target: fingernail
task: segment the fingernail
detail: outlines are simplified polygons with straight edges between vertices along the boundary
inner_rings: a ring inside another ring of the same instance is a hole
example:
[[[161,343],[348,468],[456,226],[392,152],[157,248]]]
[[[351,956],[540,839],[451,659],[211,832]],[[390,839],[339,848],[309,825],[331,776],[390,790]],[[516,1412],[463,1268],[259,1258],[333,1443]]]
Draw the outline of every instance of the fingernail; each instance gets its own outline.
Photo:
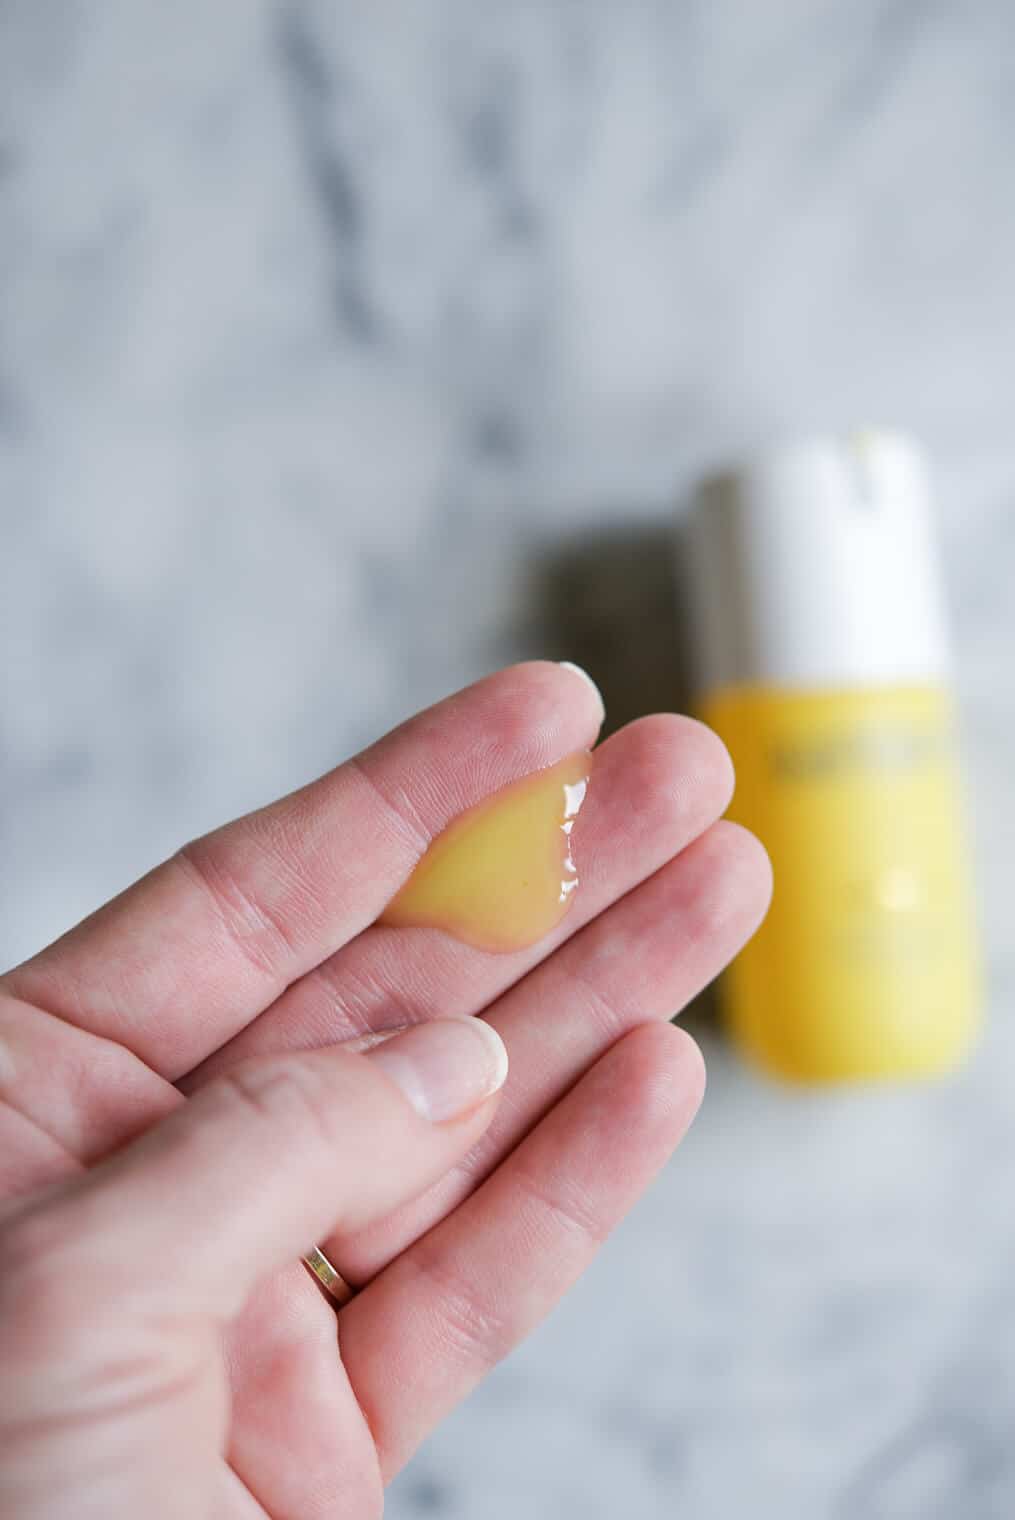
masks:
[[[601,692],[592,677],[580,666],[573,662],[567,661],[558,662],[562,668],[570,671],[580,678],[593,691],[599,705],[601,717],[605,719],[605,704]]]
[[[421,1117],[436,1123],[452,1119],[469,1111],[502,1087],[508,1072],[508,1054],[497,1032],[481,1019],[472,1016],[424,1022],[366,1052],[366,1058],[379,1067],[398,1086]]]

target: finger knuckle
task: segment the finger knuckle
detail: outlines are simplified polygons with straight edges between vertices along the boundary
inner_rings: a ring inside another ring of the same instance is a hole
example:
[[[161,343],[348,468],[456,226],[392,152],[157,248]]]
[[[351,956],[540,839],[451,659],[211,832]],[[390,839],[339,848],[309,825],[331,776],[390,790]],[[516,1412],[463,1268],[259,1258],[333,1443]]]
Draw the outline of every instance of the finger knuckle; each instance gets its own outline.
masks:
[[[518,1330],[511,1316],[500,1311],[490,1296],[482,1288],[451,1266],[436,1252],[420,1249],[410,1260],[426,1291],[434,1296],[441,1353],[471,1375],[483,1375],[507,1355],[517,1341]]]
[[[521,1196],[540,1219],[543,1226],[556,1240],[559,1248],[562,1242],[573,1240],[581,1247],[596,1249],[603,1244],[608,1234],[593,1196],[573,1178],[566,1184],[550,1185],[534,1171],[519,1168],[516,1179]]]
[[[273,979],[292,954],[293,946],[286,928],[285,915],[275,910],[244,881],[243,873],[231,869],[221,848],[206,838],[189,842],[177,852],[173,862],[205,895],[227,939],[243,960],[249,962],[257,976]]]
[[[259,1063],[239,1067],[224,1076],[218,1085],[221,1101],[232,1104],[257,1124],[268,1126],[283,1144],[285,1135],[302,1141],[309,1134],[331,1148],[337,1141],[336,1106],[334,1088],[311,1063],[294,1060],[276,1060],[267,1064]]]

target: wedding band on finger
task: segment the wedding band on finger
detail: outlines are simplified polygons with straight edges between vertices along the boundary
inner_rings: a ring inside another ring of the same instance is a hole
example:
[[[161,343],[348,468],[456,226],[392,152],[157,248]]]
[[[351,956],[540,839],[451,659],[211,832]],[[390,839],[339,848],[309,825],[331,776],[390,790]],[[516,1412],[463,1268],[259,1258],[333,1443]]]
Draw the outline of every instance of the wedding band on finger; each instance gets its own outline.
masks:
[[[300,1259],[327,1295],[334,1307],[341,1308],[351,1300],[355,1292],[318,1247],[314,1248]]]

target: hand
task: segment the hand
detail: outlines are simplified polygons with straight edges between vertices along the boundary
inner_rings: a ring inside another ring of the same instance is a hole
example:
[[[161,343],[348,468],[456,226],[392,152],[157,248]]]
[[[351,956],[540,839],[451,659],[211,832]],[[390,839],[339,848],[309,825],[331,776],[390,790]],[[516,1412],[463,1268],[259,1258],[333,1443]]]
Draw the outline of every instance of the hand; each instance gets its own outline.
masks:
[[[539,663],[510,668],[439,704],[312,785],[191,845],[0,983],[0,1517],[22,1520],[104,1517],[378,1516],[383,1487],[433,1426],[560,1298],[681,1138],[704,1086],[697,1047],[665,1020],[717,972],[760,922],[770,886],[766,858],[750,835],[719,819],[733,784],[726,752],[705,728],[673,715],[642,719],[603,743],[574,842],[582,881],[571,914],[543,941],[521,952],[491,956],[429,929],[389,929],[374,922],[430,839],[459,812],[507,782],[594,740],[603,715],[593,689],[568,668]],[[338,1315],[296,1258],[316,1240],[359,1293]],[[498,1103],[502,1045],[465,1016],[478,1013],[510,1053],[511,1076]],[[371,1036],[409,1029],[364,1051]]]

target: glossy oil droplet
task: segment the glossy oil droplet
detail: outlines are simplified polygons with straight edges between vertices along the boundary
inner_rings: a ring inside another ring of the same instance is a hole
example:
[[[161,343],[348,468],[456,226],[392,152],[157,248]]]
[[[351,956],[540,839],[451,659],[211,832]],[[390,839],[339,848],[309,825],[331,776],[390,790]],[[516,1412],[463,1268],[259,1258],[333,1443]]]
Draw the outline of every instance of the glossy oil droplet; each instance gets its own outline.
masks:
[[[579,751],[550,767],[510,784],[456,818],[432,843],[409,878],[381,916],[381,924],[437,927],[478,948],[503,952],[523,948],[539,940],[562,920],[574,897],[579,880],[571,849],[571,830],[586,793],[593,758],[588,751]]]

